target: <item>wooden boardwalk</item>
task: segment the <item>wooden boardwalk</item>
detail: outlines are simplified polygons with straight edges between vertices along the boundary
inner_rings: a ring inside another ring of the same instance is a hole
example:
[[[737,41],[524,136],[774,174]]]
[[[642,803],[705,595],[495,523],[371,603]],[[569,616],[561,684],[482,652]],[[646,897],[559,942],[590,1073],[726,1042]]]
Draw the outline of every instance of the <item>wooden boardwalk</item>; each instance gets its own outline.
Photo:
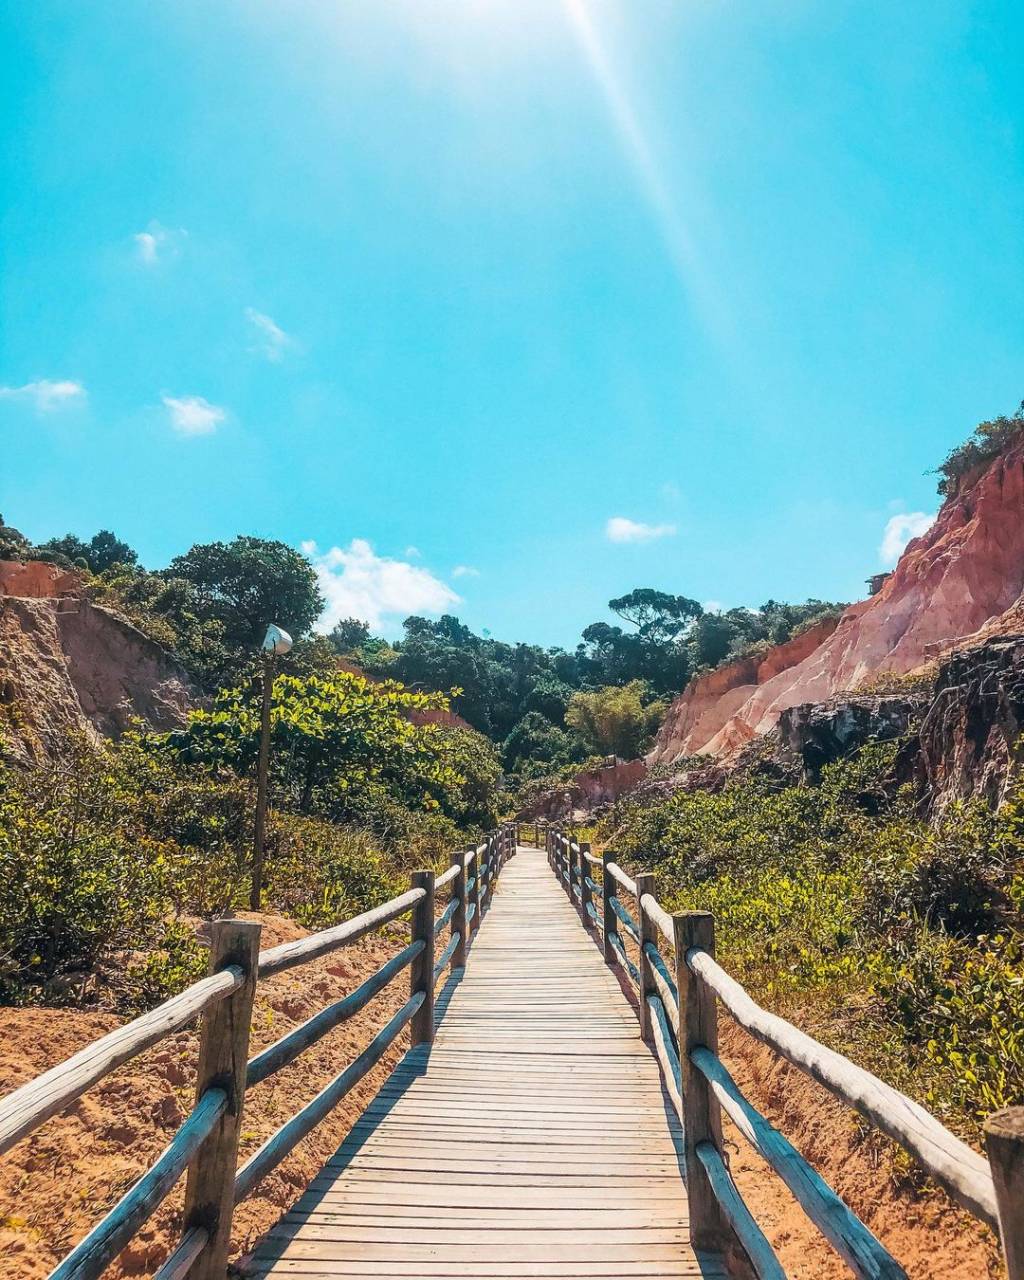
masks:
[[[681,1136],[654,1059],[639,1037],[634,1013],[548,867],[544,851],[521,847],[502,873],[492,905],[474,942],[469,963],[439,993],[436,1043],[410,1051],[339,1150],[257,1252],[255,1272],[258,1276],[361,1277],[708,1277],[719,1280],[726,1275],[719,1258],[696,1254],[690,1246]]]

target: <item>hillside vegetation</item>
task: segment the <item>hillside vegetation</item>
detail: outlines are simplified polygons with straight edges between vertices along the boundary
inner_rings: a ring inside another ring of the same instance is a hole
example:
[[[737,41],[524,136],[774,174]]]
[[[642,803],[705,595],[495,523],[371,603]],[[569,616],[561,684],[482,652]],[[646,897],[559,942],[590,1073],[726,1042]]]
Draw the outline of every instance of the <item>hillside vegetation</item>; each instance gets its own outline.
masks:
[[[760,1000],[918,1097],[945,1120],[977,1139],[981,1117],[1024,1096],[1024,779],[995,814],[980,801],[952,805],[933,826],[915,817],[910,790],[897,787],[891,771],[898,743],[870,744],[850,759],[824,768],[819,786],[785,785],[766,773],[736,774],[718,794],[703,790],[625,800],[602,824],[598,834],[636,868],[657,872],[659,897],[669,909],[707,909],[715,914],[719,955],[724,965]]]

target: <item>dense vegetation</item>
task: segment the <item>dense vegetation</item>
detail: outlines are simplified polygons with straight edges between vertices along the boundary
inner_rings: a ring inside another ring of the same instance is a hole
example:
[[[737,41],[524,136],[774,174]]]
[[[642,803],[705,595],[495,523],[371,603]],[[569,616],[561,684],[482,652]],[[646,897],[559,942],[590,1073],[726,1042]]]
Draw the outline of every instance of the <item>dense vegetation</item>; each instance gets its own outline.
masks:
[[[62,760],[25,771],[0,768],[0,1001],[13,1003],[94,997],[128,1010],[159,1000],[198,971],[203,963],[187,920],[247,903],[253,814],[252,767],[258,714],[247,691],[225,690],[178,735],[129,734],[119,743],[70,742]],[[449,854],[496,821],[498,761],[487,739],[471,731],[415,722],[408,716],[426,708],[445,709],[446,700],[340,673],[330,680],[279,676],[274,684],[272,802],[263,903],[320,928],[393,895],[412,865],[445,865]]]
[[[972,1131],[973,1121],[1024,1096],[1024,780],[995,815],[980,803],[954,806],[932,827],[916,818],[909,798],[890,778],[896,744],[874,744],[847,761],[825,768],[820,786],[782,785],[758,774],[734,779],[718,794],[702,791],[623,802],[603,825],[603,834],[635,866],[657,871],[660,897],[672,910],[699,907],[715,913],[720,959],[761,1000],[916,1094],[943,1117]]]
[[[428,689],[459,688],[452,706],[468,723],[501,745],[505,770],[520,780],[552,773],[596,755],[635,756],[647,747],[669,699],[697,672],[779,643],[844,606],[812,600],[797,606],[769,600],[760,610],[705,611],[695,600],[642,587],[608,603],[629,629],[599,621],[586,627],[575,651],[524,644],[512,645],[476,635],[456,618],[447,615],[435,622],[416,616],[406,620],[402,640],[392,644],[370,636],[365,624],[346,619],[330,635],[335,648],[376,677],[392,676],[411,686]]]

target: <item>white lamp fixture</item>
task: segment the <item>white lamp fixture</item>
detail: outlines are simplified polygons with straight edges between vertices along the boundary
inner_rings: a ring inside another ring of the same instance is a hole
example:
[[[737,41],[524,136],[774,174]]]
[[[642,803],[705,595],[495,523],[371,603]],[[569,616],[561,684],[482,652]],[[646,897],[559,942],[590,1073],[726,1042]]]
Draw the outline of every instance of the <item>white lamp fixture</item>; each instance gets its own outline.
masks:
[[[265,653],[276,656],[281,656],[287,654],[293,646],[292,636],[274,624],[269,624],[262,645],[262,649]]]

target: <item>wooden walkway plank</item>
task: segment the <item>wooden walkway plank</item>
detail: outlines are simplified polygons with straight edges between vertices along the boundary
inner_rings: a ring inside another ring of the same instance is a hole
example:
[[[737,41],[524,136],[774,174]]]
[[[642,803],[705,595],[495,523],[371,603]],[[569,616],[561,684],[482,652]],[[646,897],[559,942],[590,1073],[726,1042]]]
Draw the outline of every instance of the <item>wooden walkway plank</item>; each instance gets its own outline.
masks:
[[[722,1261],[691,1248],[679,1123],[618,983],[579,923],[579,917],[549,871],[544,851],[521,847],[502,872],[492,904],[473,940],[466,968],[439,993],[435,1042],[410,1051],[318,1176],[257,1250],[251,1273],[261,1277],[350,1277],[502,1280],[691,1277],[725,1280]]]

